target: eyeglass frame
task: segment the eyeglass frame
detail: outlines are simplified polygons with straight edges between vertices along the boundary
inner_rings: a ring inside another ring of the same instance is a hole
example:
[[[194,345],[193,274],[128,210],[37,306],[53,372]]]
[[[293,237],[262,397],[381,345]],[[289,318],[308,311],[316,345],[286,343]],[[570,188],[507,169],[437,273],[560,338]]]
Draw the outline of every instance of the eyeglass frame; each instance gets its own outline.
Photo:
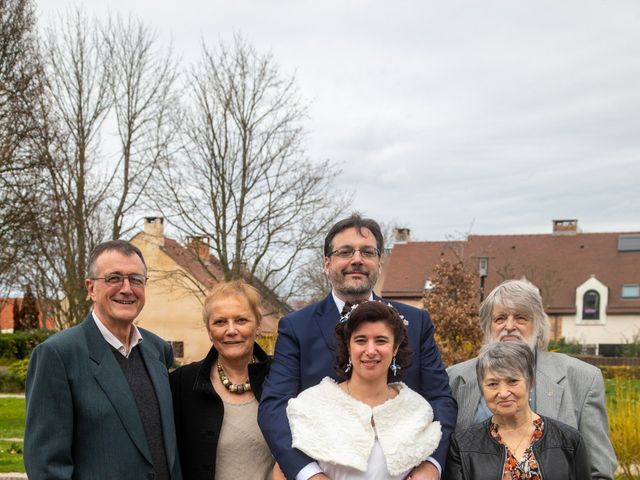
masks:
[[[147,276],[143,274],[131,274],[125,275],[117,273],[112,273],[102,277],[88,277],[92,280],[104,280],[108,286],[121,286],[124,284],[124,280],[127,279],[131,287],[136,288],[144,288],[148,280]],[[132,283],[131,278],[133,277],[143,278],[145,280],[141,283],[137,283],[137,279]],[[116,278],[120,278],[119,283],[111,283],[107,280]]]
[[[363,251],[363,249],[357,248],[346,247],[342,247],[329,253],[329,256],[337,255],[338,258],[347,259],[353,258],[356,252],[359,252],[362,258],[371,259],[375,258],[379,258],[381,253],[376,247],[363,247],[367,250]],[[351,250],[351,255],[344,256],[337,253],[341,251],[347,249]],[[369,255],[367,251],[369,249],[369,248],[375,252],[373,255]]]

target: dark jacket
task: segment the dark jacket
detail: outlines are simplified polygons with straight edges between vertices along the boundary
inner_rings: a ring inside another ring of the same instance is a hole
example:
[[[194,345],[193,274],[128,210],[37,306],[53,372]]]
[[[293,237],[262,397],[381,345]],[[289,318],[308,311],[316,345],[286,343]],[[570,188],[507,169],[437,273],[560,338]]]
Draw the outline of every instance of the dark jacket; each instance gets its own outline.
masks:
[[[223,402],[213,388],[210,378],[210,372],[218,357],[218,352],[212,347],[205,359],[179,368],[170,374],[170,384],[171,388],[178,448],[184,480],[215,479],[215,470],[217,446],[223,420],[224,410]],[[266,353],[255,343],[253,353],[258,362],[249,364],[249,380],[255,397],[259,400],[262,392],[262,386],[269,368],[270,360]]]
[[[25,468],[30,479],[59,480],[63,479],[122,480],[151,479],[156,475],[140,412],[129,384],[109,345],[105,340],[90,313],[81,324],[56,333],[38,346],[32,353],[26,378],[26,426],[24,438]],[[169,388],[167,368],[173,363],[173,354],[169,343],[150,332],[139,328],[144,340],[137,346],[152,382],[159,405],[167,462],[173,480],[181,479],[180,467],[176,453],[176,439],[174,431],[172,402]]]
[[[330,292],[325,299],[286,316],[281,319],[278,326],[278,336],[275,355],[259,406],[258,421],[265,438],[280,467],[288,478],[294,478],[300,470],[313,460],[302,452],[292,447],[292,437],[286,413],[287,402],[309,387],[319,384],[325,376],[338,379],[335,369],[335,327],[341,315]],[[402,373],[402,381],[410,388],[422,395],[432,406],[435,419],[441,423],[442,438],[437,449],[432,456],[443,466],[445,462],[450,435],[456,423],[457,409],[434,337],[434,328],[427,311],[396,302],[391,303],[408,322],[407,335],[409,346],[413,352],[413,362]]]
[[[502,480],[504,464],[506,459],[506,447],[498,443],[489,433],[490,418],[483,423],[474,425],[453,435],[445,470],[442,480]],[[541,469],[541,477],[545,480],[591,480],[589,463],[585,447],[578,431],[570,426],[546,417],[542,417],[544,424],[543,436],[533,443],[533,451]]]

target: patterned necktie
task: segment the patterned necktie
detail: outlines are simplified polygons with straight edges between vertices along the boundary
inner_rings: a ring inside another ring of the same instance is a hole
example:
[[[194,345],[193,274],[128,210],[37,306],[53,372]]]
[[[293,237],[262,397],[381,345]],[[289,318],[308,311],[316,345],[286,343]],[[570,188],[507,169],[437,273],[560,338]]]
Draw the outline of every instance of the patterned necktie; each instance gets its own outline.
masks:
[[[349,313],[350,312],[353,305],[351,302],[346,302],[341,312],[341,316],[343,317]]]

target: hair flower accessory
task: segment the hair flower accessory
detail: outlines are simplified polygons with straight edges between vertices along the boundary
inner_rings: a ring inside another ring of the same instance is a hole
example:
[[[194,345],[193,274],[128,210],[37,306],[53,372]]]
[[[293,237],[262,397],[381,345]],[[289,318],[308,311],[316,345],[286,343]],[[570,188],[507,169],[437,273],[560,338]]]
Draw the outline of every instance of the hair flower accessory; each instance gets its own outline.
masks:
[[[347,312],[340,317],[339,323],[346,323],[348,320],[350,316],[359,304],[353,304],[348,312]]]
[[[387,302],[387,306],[396,310],[400,318],[405,326],[408,326],[409,324],[408,320],[394,307],[391,303]],[[394,374],[395,376],[395,373]]]
[[[404,325],[408,327],[409,323],[408,321],[391,303],[380,300],[374,299],[370,301],[372,301],[384,304],[393,309],[397,312]],[[351,315],[354,311],[360,304],[356,304],[358,303],[352,305],[349,311],[348,311],[340,317],[339,322],[340,324],[346,323]]]

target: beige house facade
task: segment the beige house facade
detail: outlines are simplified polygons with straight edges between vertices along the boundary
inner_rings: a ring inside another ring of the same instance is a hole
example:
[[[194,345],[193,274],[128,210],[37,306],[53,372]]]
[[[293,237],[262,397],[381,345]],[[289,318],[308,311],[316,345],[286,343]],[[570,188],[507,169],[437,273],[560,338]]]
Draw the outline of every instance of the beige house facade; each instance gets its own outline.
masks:
[[[148,268],[148,280],[145,306],[136,321],[137,325],[153,332],[172,343],[176,359],[181,365],[203,359],[211,346],[202,315],[203,303],[207,293],[214,285],[224,280],[224,276],[218,260],[211,254],[208,244],[202,238],[191,238],[185,246],[164,235],[164,219],[160,217],[146,217],[144,225],[144,230],[135,235],[130,241],[141,250]],[[276,295],[259,282],[249,281],[263,293],[263,318],[260,343],[269,351],[273,348],[279,318],[290,310],[288,306],[279,300]]]

